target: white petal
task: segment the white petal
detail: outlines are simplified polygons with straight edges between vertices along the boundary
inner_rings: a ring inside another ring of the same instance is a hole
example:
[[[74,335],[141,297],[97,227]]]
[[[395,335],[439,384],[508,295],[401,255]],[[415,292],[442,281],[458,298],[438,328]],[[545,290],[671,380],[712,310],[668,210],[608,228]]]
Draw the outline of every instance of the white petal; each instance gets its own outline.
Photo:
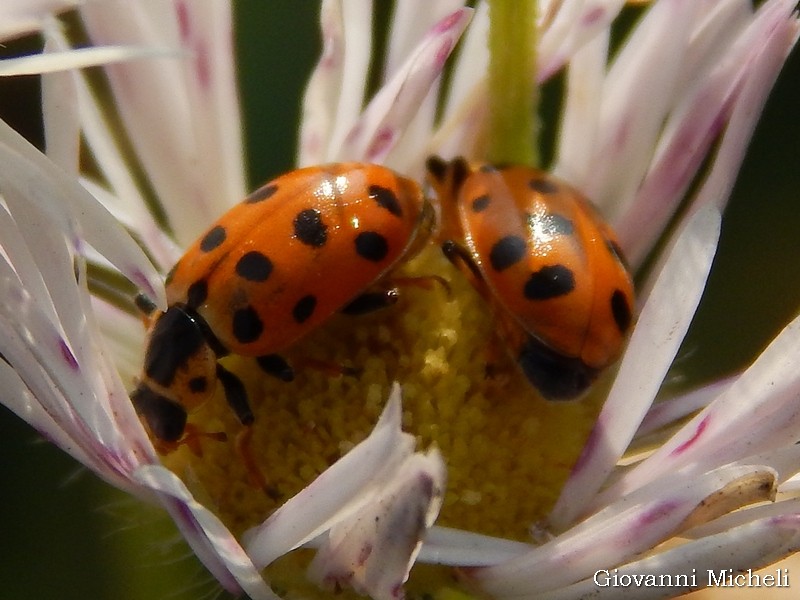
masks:
[[[674,100],[675,89],[697,7],[696,0],[663,0],[653,4],[617,56],[609,70],[604,86],[593,168],[588,180],[573,182],[600,206],[604,207],[606,216],[613,218],[621,207],[627,206],[645,174],[667,112]]]
[[[107,1],[90,3],[82,7],[81,13],[91,38],[98,45],[130,43],[181,50],[181,59],[163,59],[111,65],[105,69],[126,131],[179,243],[187,246],[208,223],[244,195],[243,169],[241,163],[240,127],[231,65],[230,6],[228,2],[129,2]],[[232,114],[219,115],[224,110]]]
[[[797,38],[797,22],[790,19],[786,1],[781,5],[774,2],[763,6],[756,17],[718,60],[708,65],[708,71],[696,74],[694,86],[687,90],[667,121],[652,163],[631,207],[617,227],[622,245],[631,264],[635,266],[641,263],[674,213],[711,147],[722,130],[726,129],[710,174],[694,201],[699,206],[708,202],[723,206],[727,200],[758,115],[790,48]]]
[[[574,53],[595,36],[607,29],[625,4],[625,0],[565,0],[561,2],[553,2],[551,6],[558,4],[557,12],[553,13],[546,9],[541,10],[544,28],[539,45],[538,70],[540,80],[546,80],[556,72],[572,57]]]
[[[647,459],[625,474],[610,488],[595,500],[599,503],[626,493],[663,474],[684,467],[690,471],[704,470],[714,465],[727,463],[757,453],[788,446],[796,442],[800,418],[795,404],[800,390],[800,371],[797,367],[796,357],[800,354],[800,316],[780,333],[755,362],[718,398]]]
[[[774,477],[774,472],[765,467],[729,466],[696,476],[687,476],[681,473],[668,475],[648,486],[635,491],[544,544],[520,557],[496,566],[475,569],[470,575],[493,597],[532,597],[536,594],[568,585],[590,576],[599,569],[611,568],[635,557],[674,535],[688,517],[710,496],[722,488],[743,478],[761,474]]]
[[[0,190],[11,186],[15,189],[25,191],[18,194],[19,202],[11,209],[15,216],[30,214],[35,221],[34,208],[55,221],[62,232],[71,232],[82,237],[102,254],[136,285],[161,305],[166,304],[162,281],[142,251],[111,215],[104,209],[72,178],[59,169],[4,122],[0,121],[0,155],[3,168],[0,174]],[[39,263],[46,281],[50,282],[46,264]],[[56,282],[64,276],[63,272],[53,272]],[[81,230],[76,233],[73,218],[77,220]],[[79,246],[80,242],[76,239],[72,243]]]
[[[563,489],[549,520],[556,529],[563,529],[582,513],[626,449],[658,390],[687,330],[700,299],[716,248],[719,233],[720,215],[714,210],[707,210],[696,215],[679,236],[640,315],[612,388],[584,449]]]
[[[364,160],[370,162],[382,162],[392,149],[433,83],[440,73],[447,59],[471,17],[472,10],[465,8],[452,13],[437,23],[393,78],[377,93],[354,126],[348,133],[336,158]]]
[[[279,597],[270,590],[252,562],[233,535],[215,515],[196,501],[181,480],[170,471],[160,466],[142,466],[133,475],[134,479],[142,485],[159,493],[164,506],[170,513],[198,557],[226,589],[234,594],[244,590],[253,600],[278,600]]]
[[[422,543],[422,539],[437,517],[441,506],[446,475],[444,462],[438,451],[434,449],[426,455],[413,454],[399,467],[396,474],[383,489],[379,490],[373,499],[357,513],[335,525],[327,534],[326,539],[309,567],[309,577],[329,590],[344,586],[352,587],[357,593],[368,595],[376,600],[392,600],[403,596],[402,589]]]
[[[79,168],[80,131],[79,126],[77,95],[72,76],[68,73],[61,72],[56,72],[42,76],[42,112],[47,154],[50,159],[66,171],[72,173],[77,173]],[[45,44],[44,49],[45,55],[51,55],[56,47],[49,39]]]
[[[369,501],[374,490],[392,480],[397,468],[413,453],[414,437],[400,430],[401,411],[399,386],[395,386],[388,402],[378,422],[370,435],[324,472],[308,486],[271,515],[263,524],[246,532],[244,539],[248,553],[259,568],[263,568],[280,556],[300,546],[359,510]]]
[[[344,64],[345,47],[343,39],[342,3],[337,0],[324,0],[321,5],[320,20],[322,39],[322,49],[320,58],[309,79],[303,99],[298,151],[298,166],[302,167],[322,163],[328,160],[328,143],[332,138],[332,131],[335,121],[336,100],[341,92],[341,81]]]
[[[336,160],[342,157],[341,147],[349,131],[357,121],[365,100],[365,93],[372,48],[372,28],[373,2],[369,0],[329,0],[340,4],[335,10],[331,9],[329,16],[340,15],[342,20],[324,34],[329,35],[340,35],[341,62],[332,66],[336,69],[340,64],[341,70],[337,74],[341,76],[337,94],[327,100],[336,107],[332,129],[327,140],[328,144],[325,153],[325,161]],[[337,40],[332,40],[332,44],[337,44]]]
[[[483,566],[497,564],[519,556],[532,549],[532,545],[505,539],[492,537],[471,532],[436,526],[430,530],[425,539],[418,558],[418,562],[456,566],[462,565]]]
[[[31,75],[57,72],[88,67],[108,65],[114,63],[138,59],[171,56],[178,56],[175,50],[151,48],[132,46],[111,46],[75,49],[62,52],[35,54],[17,58],[7,59],[0,61],[0,76],[8,76]]]
[[[728,389],[735,382],[735,377],[730,377],[712,383],[673,398],[662,400],[653,405],[647,413],[636,433],[636,437],[641,437],[669,424],[674,423],[696,411],[707,406],[710,402]]]
[[[619,567],[618,575],[652,575],[658,580],[661,575],[695,574],[699,586],[709,585],[709,570],[714,572],[714,576],[747,574],[748,569],[756,569],[766,566],[800,550],[800,517],[795,513],[788,512],[783,515],[759,520],[725,532],[680,546]],[[630,598],[634,600],[647,600],[661,598],[671,598],[698,588],[682,586],[610,586],[600,585],[592,577],[572,586],[546,594],[535,596],[543,600],[568,600],[576,598]]]

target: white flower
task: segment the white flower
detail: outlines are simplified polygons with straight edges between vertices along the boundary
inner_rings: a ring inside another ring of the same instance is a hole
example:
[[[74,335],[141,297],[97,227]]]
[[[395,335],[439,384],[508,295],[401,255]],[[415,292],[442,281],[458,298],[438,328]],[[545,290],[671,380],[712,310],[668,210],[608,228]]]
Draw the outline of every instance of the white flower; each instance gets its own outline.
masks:
[[[1,330],[0,400],[51,440],[112,484],[167,508],[199,557],[226,589],[256,598],[275,598],[258,570],[300,545],[319,549],[309,575],[327,587],[346,584],[377,599],[398,597],[413,560],[458,566],[462,575],[497,597],[573,598],[586,594],[641,595],[641,590],[597,588],[592,576],[597,570],[619,568],[621,573],[685,573],[693,567],[738,569],[766,564],[798,549],[796,502],[789,499],[798,458],[795,443],[800,321],[790,324],[745,373],[705,391],[651,407],[699,302],[716,248],[721,213],[762,105],[799,32],[793,1],[769,0],[754,12],[746,0],[657,0],[609,63],[609,31],[623,0],[554,0],[542,2],[538,76],[543,81],[568,66],[567,87],[554,171],[587,193],[613,221],[633,267],[640,267],[675,215],[690,184],[717,141],[709,172],[679,218],[677,230],[644,288],[638,322],[594,430],[546,525],[553,538],[537,546],[432,525],[441,506],[446,473],[437,449],[415,453],[413,436],[403,433],[397,387],[371,435],[240,540],[163,465],[131,407],[126,391],[140,367],[141,326],[134,318],[87,292],[86,260],[119,271],[163,308],[165,301],[160,277],[202,229],[245,193],[228,3],[159,1],[137,3],[94,2],[79,6],[79,15],[97,49],[89,55],[73,52],[47,9],[28,3],[31,26],[9,21],[8,36],[37,25],[44,28],[48,53],[6,65],[7,72],[48,71],[128,59],[105,67],[117,112],[136,157],[121,150],[89,85],[77,70],[45,75],[43,104],[48,147],[46,158],[0,123],[0,242]],[[480,2],[474,14],[457,1],[403,1],[395,7],[381,88],[363,107],[371,47],[371,4],[330,0],[322,4],[323,53],[305,95],[298,164],[355,159],[382,163],[420,179],[427,154],[480,156],[487,109],[485,89],[487,10]],[[615,467],[641,425],[668,424],[702,406],[703,410],[647,458],[622,472]],[[438,119],[439,74],[468,23]],[[79,132],[96,163],[99,178],[78,171]],[[780,501],[713,519],[775,493]],[[678,534],[693,540],[667,551],[656,546]],[[133,159],[143,171],[150,189],[144,191],[130,172]],[[156,270],[125,229],[134,233],[158,266]]]

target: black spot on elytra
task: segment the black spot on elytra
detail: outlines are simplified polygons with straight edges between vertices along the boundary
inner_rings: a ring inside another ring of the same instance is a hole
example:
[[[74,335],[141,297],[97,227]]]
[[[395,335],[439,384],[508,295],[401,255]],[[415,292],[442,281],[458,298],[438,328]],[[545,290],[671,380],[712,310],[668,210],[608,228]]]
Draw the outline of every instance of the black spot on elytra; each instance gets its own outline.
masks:
[[[305,209],[297,214],[294,220],[294,231],[295,237],[305,244],[314,247],[322,247],[327,242],[327,226],[322,220],[321,213],[316,209]]]
[[[271,197],[278,190],[278,186],[274,184],[267,184],[254,191],[245,198],[243,202],[249,204],[257,203],[265,200]]]
[[[200,250],[204,252],[209,252],[219,247],[226,239],[226,231],[222,226],[218,225],[207,232],[200,242]]]
[[[273,263],[267,256],[260,252],[256,251],[250,251],[242,256],[237,262],[235,268],[237,274],[244,279],[255,282],[262,282],[268,279],[273,270]]]
[[[374,200],[381,207],[387,210],[392,214],[399,217],[402,216],[402,209],[396,195],[392,190],[376,185],[369,186],[369,197]]]
[[[624,293],[619,290],[615,290],[611,297],[611,308],[614,319],[621,333],[626,333],[632,321],[632,310]]]
[[[527,222],[529,229],[533,232],[539,233],[550,236],[565,235],[572,235],[574,232],[574,226],[571,220],[561,215],[553,213],[545,214],[527,214]]]
[[[491,201],[490,195],[486,194],[476,198],[472,200],[471,207],[474,212],[481,212],[485,210],[489,205]]]
[[[199,376],[190,379],[188,383],[189,390],[194,393],[202,393],[206,391],[208,382],[206,376]]]
[[[358,234],[354,240],[356,253],[364,259],[374,262],[379,262],[385,258],[388,252],[388,243],[385,237],[376,232],[366,231]]]
[[[262,322],[256,310],[250,305],[235,311],[232,320],[232,332],[234,336],[239,343],[248,343],[256,341],[262,334],[264,327]]]
[[[189,286],[187,293],[187,305],[192,308],[195,309],[205,302],[208,296],[208,286],[206,280],[198,280]]]
[[[530,180],[529,183],[529,187],[533,190],[542,194],[551,194],[555,193],[559,190],[559,186],[553,180],[546,177],[538,177]]]
[[[574,289],[575,285],[574,275],[570,269],[563,265],[554,265],[550,266],[546,266],[531,274],[523,289],[524,296],[529,300],[545,300],[559,297],[568,294]]]
[[[316,297],[312,295],[307,295],[300,299],[295,305],[292,310],[292,316],[296,323],[301,324],[307,320],[313,313],[316,307],[317,301]]]
[[[490,252],[489,258],[492,268],[496,271],[501,271],[513,265],[521,260],[526,255],[527,247],[525,240],[517,236],[506,236],[497,241],[493,246]]]

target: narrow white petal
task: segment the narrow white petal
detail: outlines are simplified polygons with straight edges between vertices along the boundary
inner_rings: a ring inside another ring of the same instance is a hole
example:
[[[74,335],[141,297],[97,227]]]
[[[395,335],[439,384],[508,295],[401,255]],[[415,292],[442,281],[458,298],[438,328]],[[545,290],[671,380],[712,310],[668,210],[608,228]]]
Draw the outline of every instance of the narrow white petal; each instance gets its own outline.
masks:
[[[698,586],[710,586],[710,570],[718,582],[728,582],[727,576],[734,576],[766,566],[800,550],[800,518],[797,513],[787,513],[783,515],[762,519],[722,533],[695,541],[686,544],[619,567],[616,575],[639,576],[653,575],[656,579],[663,575],[695,575]],[[593,576],[579,583],[550,593],[534,596],[543,600],[568,600],[576,598],[629,598],[633,600],[648,600],[673,597],[698,589],[692,585],[660,586],[624,586],[599,585]],[[605,583],[605,573],[600,572],[601,583]],[[729,584],[729,588],[742,587],[734,584]],[[516,597],[523,598],[530,597],[522,595]],[[604,565],[597,569],[609,568]]]
[[[456,566],[462,565],[479,566],[485,566],[497,564],[519,556],[533,549],[532,545],[500,538],[496,538],[471,532],[437,526],[430,529],[418,556],[418,562]]]
[[[576,184],[597,204],[604,207],[606,215],[613,218],[621,208],[628,205],[646,172],[665,117],[674,100],[675,86],[679,78],[691,28],[698,6],[695,0],[662,0],[651,7],[617,56],[609,70],[604,86],[595,155],[591,178]]]
[[[143,252],[113,217],[94,200],[75,180],[57,167],[5,123],[0,120],[0,154],[4,168],[0,176],[0,185],[26,190],[12,212],[18,211],[22,214],[30,214],[29,203],[54,220],[62,231],[75,233],[72,218],[76,219],[80,226],[79,235],[100,252],[128,278],[161,305],[165,304],[163,285],[160,278]],[[62,202],[55,202],[54,198],[61,198]],[[70,240],[79,246],[78,240]],[[43,270],[47,265],[39,264]]]
[[[730,45],[718,60],[707,65],[708,70],[697,74],[693,86],[687,90],[668,118],[652,163],[631,207],[618,225],[620,242],[633,266],[640,264],[679,205],[714,141],[726,129],[710,174],[694,201],[697,206],[711,202],[723,207],[727,200],[745,149],[760,110],[787,54],[796,40],[798,21],[789,19],[790,11],[781,0],[781,4],[773,3],[764,5],[756,17]]]
[[[175,50],[122,45],[74,49],[69,51],[30,55],[17,58],[0,60],[0,76],[32,75],[57,72],[88,67],[108,65],[114,63],[140,59],[170,56],[178,56]]]
[[[181,480],[166,468],[154,465],[141,467],[133,474],[133,478],[142,485],[160,494],[163,505],[170,513],[198,557],[224,587],[232,593],[245,592],[254,600],[278,600],[278,596],[271,591],[252,562],[233,535],[215,515],[196,501]]]
[[[669,424],[674,423],[696,411],[706,407],[713,399],[719,396],[729,388],[734,382],[737,377],[729,377],[712,383],[673,398],[666,399],[658,402],[650,408],[637,431],[636,436],[641,437]]]
[[[383,80],[387,82],[402,66],[402,61],[413,52],[416,45],[422,41],[422,36],[436,23],[464,5],[463,0],[447,0],[431,3],[426,0],[412,0],[396,4],[388,44],[388,55],[386,60]],[[404,127],[402,135],[383,162],[414,177],[423,178],[422,165],[427,154],[423,155],[425,148],[420,146],[420,141],[428,138],[433,127],[437,108],[441,79],[437,77],[430,86],[427,94],[419,103],[413,116]]]
[[[596,499],[596,505],[622,495],[664,474],[683,467],[692,472],[717,464],[724,464],[757,453],[788,446],[796,442],[800,418],[795,404],[800,390],[800,372],[797,368],[796,358],[800,353],[800,318],[797,318],[781,332],[755,362],[718,398],[647,459],[621,477],[615,484]]]
[[[553,172],[580,189],[585,189],[594,167],[594,156],[596,140],[599,133],[599,122],[602,92],[606,66],[609,37],[609,31],[604,31],[596,36],[575,54],[570,62],[567,78],[567,94],[561,117],[558,145],[558,154]]]
[[[337,158],[365,160],[369,162],[381,162],[392,149],[433,83],[441,72],[447,59],[471,17],[472,10],[465,8],[452,13],[437,23],[397,73],[374,97],[357,122],[347,134]]]
[[[720,214],[713,209],[698,213],[678,237],[648,299],[643,308],[620,366],[615,382],[587,443],[551,514],[550,521],[557,529],[563,529],[577,518],[591,501],[629,444],[658,390],[687,330],[700,299],[716,248],[719,234]]]
[[[42,76],[42,113],[46,144],[46,152],[49,158],[66,171],[72,173],[77,173],[79,168],[80,131],[79,124],[77,93],[72,76],[68,73],[62,72],[55,72]],[[54,44],[48,40],[45,44],[44,51],[46,56],[54,51]]]
[[[241,153],[238,110],[233,109],[235,96],[230,58],[230,45],[229,2],[203,2],[203,9],[194,8],[195,3],[135,2],[106,2],[87,3],[80,11],[90,36],[97,45],[132,43],[180,50],[181,59],[162,59],[109,65],[106,70],[119,113],[135,151],[159,199],[179,243],[187,246],[208,223],[245,194],[240,158]],[[222,117],[216,113],[227,107],[235,114]]]
[[[379,487],[392,479],[396,470],[413,451],[414,441],[413,436],[403,433],[400,428],[401,411],[399,386],[395,386],[388,403],[374,429],[370,435],[324,472],[307,487],[287,502],[267,519],[263,524],[248,531],[244,538],[248,553],[258,567],[262,568],[281,556],[314,538],[337,522],[357,512],[372,496],[371,490]]]
[[[551,3],[552,8],[559,4],[555,13],[545,8],[541,11],[543,31],[539,44],[538,69],[540,81],[548,79],[570,60],[574,53],[595,36],[608,29],[611,23],[625,4],[625,0],[564,0],[563,2]]]
[[[344,586],[352,587],[357,593],[368,595],[376,600],[392,600],[403,596],[402,589],[421,546],[423,538],[437,517],[441,506],[446,475],[444,460],[435,448],[426,455],[416,454],[409,456],[397,470],[396,474],[376,496],[357,513],[335,525],[327,534],[325,541],[309,567],[309,577],[327,589],[337,589]]]
[[[475,569],[470,574],[492,597],[532,597],[536,594],[571,584],[591,576],[596,570],[620,565],[674,535],[688,517],[712,494],[741,479],[757,475],[774,476],[774,472],[765,467],[743,466],[729,466],[696,476],[687,476],[681,473],[671,474],[618,500],[555,538],[520,557],[499,565]]]
[[[357,121],[365,100],[366,86],[372,48],[372,30],[373,2],[369,0],[329,0],[339,4],[336,10],[341,16],[341,21],[331,33],[341,35],[341,79],[336,99],[336,110],[325,153],[325,161],[342,159],[341,147],[348,133]],[[344,155],[348,160],[358,157]]]

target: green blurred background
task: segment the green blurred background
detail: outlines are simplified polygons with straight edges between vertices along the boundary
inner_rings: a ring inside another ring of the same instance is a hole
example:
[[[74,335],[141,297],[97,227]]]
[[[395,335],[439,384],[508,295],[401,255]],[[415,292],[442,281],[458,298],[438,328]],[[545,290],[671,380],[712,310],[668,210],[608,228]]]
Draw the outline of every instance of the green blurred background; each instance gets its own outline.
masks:
[[[0,407],[0,599],[176,599],[225,597],[180,539],[170,521],[157,510],[144,507],[101,482],[63,454],[39,440],[29,427]],[[724,222],[721,245],[704,299],[683,349],[679,374],[689,382],[702,382],[743,368],[795,314],[800,303],[800,172],[797,149],[800,142],[800,54],[795,51],[778,82],[749,151]],[[236,4],[240,68],[251,182],[252,186],[293,165],[300,99],[306,79],[318,56],[317,2],[241,0]],[[36,117],[36,78],[0,81],[0,115],[35,140],[40,138]],[[35,41],[15,43],[0,52],[7,57],[35,47]]]

